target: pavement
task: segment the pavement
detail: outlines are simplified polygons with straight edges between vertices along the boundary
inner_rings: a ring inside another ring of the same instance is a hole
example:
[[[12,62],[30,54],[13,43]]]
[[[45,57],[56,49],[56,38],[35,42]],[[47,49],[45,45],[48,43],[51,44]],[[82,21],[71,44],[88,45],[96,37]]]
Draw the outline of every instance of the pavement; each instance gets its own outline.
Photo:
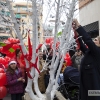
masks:
[[[7,94],[6,97],[3,98],[3,100],[11,100],[11,95],[9,94]]]

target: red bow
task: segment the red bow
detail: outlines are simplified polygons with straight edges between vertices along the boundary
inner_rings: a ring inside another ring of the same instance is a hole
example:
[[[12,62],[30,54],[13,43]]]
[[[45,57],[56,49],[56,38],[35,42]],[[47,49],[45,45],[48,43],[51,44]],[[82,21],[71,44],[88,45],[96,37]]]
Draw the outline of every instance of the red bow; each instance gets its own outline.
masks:
[[[30,65],[29,64],[29,68],[26,68],[27,73],[28,77],[32,79],[32,77],[29,72],[30,72],[30,71],[32,67],[36,68],[36,69],[39,73],[40,75],[40,72],[38,68],[37,67],[38,56],[36,59],[35,63],[33,63],[31,62],[32,56],[32,47],[29,35],[28,36],[28,40],[29,50],[29,54],[24,55],[24,57],[28,60]],[[41,48],[42,44],[39,44],[38,48],[36,50],[36,54],[40,48]],[[29,31],[28,30],[28,32],[29,32]]]

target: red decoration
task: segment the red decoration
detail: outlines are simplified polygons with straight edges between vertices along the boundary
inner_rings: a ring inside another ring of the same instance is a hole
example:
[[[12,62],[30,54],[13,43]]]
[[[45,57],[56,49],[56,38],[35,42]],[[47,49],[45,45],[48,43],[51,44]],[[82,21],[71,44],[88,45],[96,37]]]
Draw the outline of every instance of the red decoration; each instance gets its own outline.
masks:
[[[37,49],[36,50],[36,54],[40,48],[41,48],[43,44],[39,44]]]
[[[80,49],[80,44],[78,40],[77,38],[78,38],[77,34],[78,33],[74,32],[74,38],[77,39],[76,42],[77,42],[77,46],[76,49]]]
[[[32,58],[32,47],[30,37],[28,33],[28,47],[29,51],[30,61]]]
[[[0,99],[2,99],[6,96],[7,92],[7,90],[5,86],[0,86]]]
[[[60,42],[57,42],[56,44],[56,48],[57,50],[60,44]]]
[[[48,38],[44,41],[48,44],[50,44],[50,39]]]
[[[12,38],[8,38],[8,41],[11,43],[15,43],[19,42],[19,39]]]
[[[6,80],[6,74],[4,73],[0,73],[0,86],[6,85],[7,81],[6,83],[7,78]]]
[[[5,62],[4,66],[6,67],[4,68],[8,68],[8,62],[12,59],[10,57],[6,56],[4,58],[6,62]]]
[[[0,68],[0,73],[5,73],[3,68]]]
[[[60,42],[56,42],[56,48],[57,50],[60,44]],[[53,40],[50,44],[51,49],[54,42]]]
[[[52,38],[46,38],[45,40],[46,44],[49,44],[53,42],[54,40],[53,36]]]
[[[72,64],[72,63],[69,53],[66,53],[65,58],[64,58],[67,64],[67,66],[71,66]]]
[[[12,48],[15,50],[18,48],[20,48],[18,44],[13,44]]]

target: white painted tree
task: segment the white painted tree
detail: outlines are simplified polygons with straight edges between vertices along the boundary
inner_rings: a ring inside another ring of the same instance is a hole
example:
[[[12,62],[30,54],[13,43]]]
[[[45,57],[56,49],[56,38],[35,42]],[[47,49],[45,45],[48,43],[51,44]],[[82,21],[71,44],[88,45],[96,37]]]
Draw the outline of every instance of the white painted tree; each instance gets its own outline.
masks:
[[[55,36],[54,41],[53,55],[52,62],[50,68],[50,79],[48,87],[46,91],[47,96],[48,100],[52,100],[54,96],[55,92],[55,91],[57,88],[57,82],[60,72],[64,59],[64,57],[66,53],[67,52],[71,49],[71,45],[74,41],[75,42],[72,36],[70,35],[72,35],[71,32],[71,25],[72,21],[75,8],[76,1],[74,0],[72,0],[72,2],[70,6],[69,13],[67,19],[66,26],[65,24],[64,32],[63,32],[60,45],[59,49],[58,53],[59,52],[57,55],[55,54],[56,40],[56,35],[58,32],[58,28],[57,28],[59,24],[58,25],[59,21],[58,23],[59,17],[59,10],[60,6],[58,5],[60,5],[60,1],[58,0],[57,12],[56,14],[55,29],[54,38]],[[60,60],[60,64],[57,72],[56,78],[54,78],[54,75],[58,65],[59,61]],[[57,56],[55,61],[55,55]],[[60,59],[61,55],[62,55],[61,61]],[[67,36],[66,38],[66,34],[67,32]]]
[[[31,0],[32,6],[32,17],[31,15],[32,23],[32,27],[33,25],[32,32],[32,36],[33,34],[32,41],[32,57],[31,62],[33,65],[31,69],[31,71],[29,71],[29,75],[30,74],[32,78],[28,77],[28,81],[26,89],[25,89],[26,91],[29,95],[32,100],[53,100],[54,96],[58,86],[57,82],[60,72],[64,59],[65,54],[71,49],[73,48],[75,41],[73,37],[73,32],[72,34],[71,29],[72,21],[75,9],[76,4],[76,0],[68,0],[66,3],[65,0],[54,0],[52,4],[50,0],[48,0],[49,4],[51,3],[53,6],[55,3],[55,19],[54,36],[54,40],[52,48],[53,48],[53,56],[51,64],[52,65],[48,68],[50,69],[49,74],[50,72],[50,77],[49,84],[46,90],[46,96],[43,95],[40,91],[38,85],[38,78],[39,74],[37,70],[35,69],[36,65],[35,64],[37,60],[38,55],[38,51],[37,53],[36,50],[38,46],[38,34],[37,36],[38,30],[37,23],[38,19],[37,8],[37,3],[43,3],[43,0],[41,2],[37,0]],[[19,26],[16,20],[14,13],[12,9],[11,2],[8,0],[6,0],[7,5],[7,9],[10,11],[11,17],[11,23],[14,24],[14,28],[18,37],[19,41],[20,39],[20,44],[22,48],[23,54],[26,55],[28,54],[28,51],[27,51],[23,41],[22,36],[19,30]],[[57,34],[59,29],[61,26],[60,21],[63,14],[63,13],[67,14],[65,25],[64,30],[62,33],[62,35],[60,37],[60,45],[58,49],[58,53],[56,54],[55,48],[56,50],[56,44],[58,40]],[[29,62],[27,58],[25,58],[26,67],[27,69],[31,66],[29,66]],[[33,92],[32,87],[33,82],[34,83],[34,87],[36,94],[36,96]],[[54,76],[55,72],[57,70],[57,73],[55,78]],[[50,11],[49,9],[49,12],[47,16],[49,15]],[[50,8],[52,8],[51,5]],[[58,67],[58,71],[57,68],[57,66]],[[43,29],[45,26],[44,24],[44,26]],[[60,65],[59,63],[60,60]],[[38,62],[37,65],[38,67]],[[11,27],[13,27],[12,25]],[[67,10],[67,13],[66,12]],[[46,19],[47,21],[47,18]],[[46,24],[46,21],[45,22]]]

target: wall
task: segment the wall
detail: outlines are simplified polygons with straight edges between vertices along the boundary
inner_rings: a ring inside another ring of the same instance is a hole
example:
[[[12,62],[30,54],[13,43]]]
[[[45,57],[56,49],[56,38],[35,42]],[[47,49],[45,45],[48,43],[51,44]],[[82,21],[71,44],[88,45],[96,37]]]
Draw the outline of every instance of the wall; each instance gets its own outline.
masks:
[[[81,25],[85,26],[86,25],[87,25],[96,21],[99,21],[99,25],[100,23],[100,9],[99,11],[100,4],[100,0],[93,0],[92,2],[86,5],[79,10],[79,18]],[[100,29],[100,24],[99,26],[99,31]],[[99,33],[100,35],[100,30]]]

